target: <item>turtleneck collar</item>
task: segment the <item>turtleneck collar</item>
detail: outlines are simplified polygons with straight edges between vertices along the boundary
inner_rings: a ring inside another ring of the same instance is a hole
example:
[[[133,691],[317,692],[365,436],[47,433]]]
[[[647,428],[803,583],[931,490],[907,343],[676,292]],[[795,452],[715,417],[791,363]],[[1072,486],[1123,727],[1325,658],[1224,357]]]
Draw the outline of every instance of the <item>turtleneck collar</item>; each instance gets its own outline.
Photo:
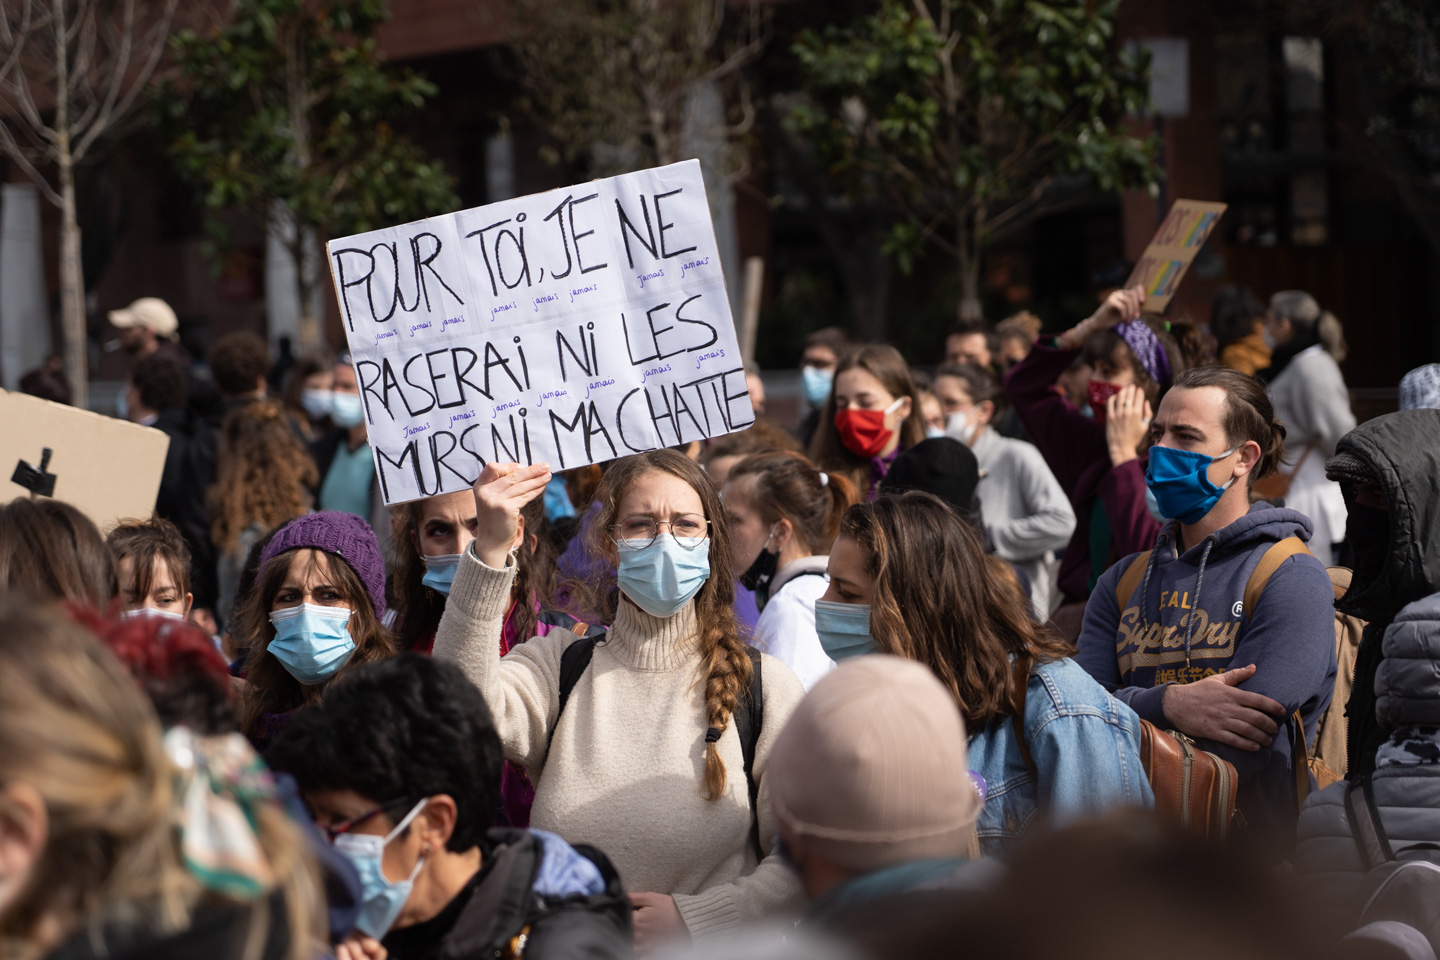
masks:
[[[607,646],[616,657],[635,669],[642,671],[663,672],[673,670],[693,660],[699,648],[699,630],[694,600],[670,618],[653,617],[622,595],[614,623],[609,633]]]

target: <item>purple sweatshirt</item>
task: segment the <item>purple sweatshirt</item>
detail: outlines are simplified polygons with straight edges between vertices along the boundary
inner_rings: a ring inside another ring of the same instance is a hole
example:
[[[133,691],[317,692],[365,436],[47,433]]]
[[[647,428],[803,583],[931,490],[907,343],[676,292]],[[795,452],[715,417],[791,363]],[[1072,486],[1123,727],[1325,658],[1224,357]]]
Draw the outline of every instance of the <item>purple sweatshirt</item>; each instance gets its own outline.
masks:
[[[1076,659],[1091,676],[1144,719],[1164,728],[1171,727],[1162,705],[1167,684],[1192,682],[1230,669],[1255,664],[1257,673],[1241,687],[1281,702],[1287,715],[1299,708],[1310,741],[1332,697],[1335,677],[1334,597],[1328,574],[1317,559],[1305,553],[1288,558],[1270,578],[1254,611],[1244,611],[1242,599],[1248,580],[1268,548],[1290,535],[1308,541],[1312,532],[1311,520],[1296,511],[1256,503],[1247,514],[1176,556],[1177,525],[1172,521],[1161,532],[1151,555],[1148,582],[1143,578],[1121,612],[1117,607],[1116,588],[1131,560],[1119,562],[1102,576],[1087,606]],[[1291,726],[1283,723],[1270,746],[1254,753],[1202,740],[1198,744],[1234,764],[1239,778],[1237,805],[1253,828],[1293,831],[1297,810],[1291,763]]]
[[[1025,358],[1005,375],[1005,388],[1027,431],[1071,501],[1077,520],[1075,532],[1065,549],[1058,580],[1066,602],[1084,602],[1094,579],[1118,558],[1150,548],[1161,526],[1146,509],[1144,468],[1141,461],[1130,461],[1117,468],[1111,463],[1104,427],[1054,390],[1058,378],[1072,365],[1080,350],[1055,348],[1038,341]],[[1104,556],[1092,557],[1092,525],[1097,501],[1102,507],[1109,526],[1109,547]]]

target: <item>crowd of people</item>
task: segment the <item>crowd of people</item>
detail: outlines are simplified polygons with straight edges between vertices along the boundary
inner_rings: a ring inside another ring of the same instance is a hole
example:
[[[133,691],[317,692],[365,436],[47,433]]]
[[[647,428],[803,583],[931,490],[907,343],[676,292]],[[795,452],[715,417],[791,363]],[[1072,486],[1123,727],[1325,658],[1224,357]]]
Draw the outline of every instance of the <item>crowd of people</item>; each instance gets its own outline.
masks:
[[[1437,956],[1440,931],[1440,366],[1414,370],[1400,387],[1402,410],[1356,424],[1339,366],[1346,350],[1338,321],[1305,292],[1222,291],[1204,328],[1145,316],[1143,288],[1104,290],[1093,315],[1054,336],[1032,315],[956,327],[923,370],[886,344],[855,343],[834,327],[810,334],[800,359],[805,408],[794,425],[763,417],[740,433],[554,474],[548,464],[488,463],[471,489],[385,508],[379,497],[354,370],[345,354],[274,362],[263,339],[234,333],[197,365],[174,344],[175,314],[149,298],[112,317],[133,360],[120,411],[171,438],[154,514],[101,529],[73,505],[36,496],[0,506],[0,957],[424,958],[915,957],[975,949],[1007,955]]]

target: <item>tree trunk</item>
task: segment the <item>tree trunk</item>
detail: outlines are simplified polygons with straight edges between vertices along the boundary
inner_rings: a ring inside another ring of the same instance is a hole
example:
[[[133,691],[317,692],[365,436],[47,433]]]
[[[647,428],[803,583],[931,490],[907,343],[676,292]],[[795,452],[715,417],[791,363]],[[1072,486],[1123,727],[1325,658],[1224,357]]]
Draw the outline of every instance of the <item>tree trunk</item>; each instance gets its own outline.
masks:
[[[968,222],[967,215],[962,211],[957,216],[955,244],[961,287],[961,295],[958,306],[958,318],[962,323],[983,319],[983,310],[979,295],[979,279],[980,257],[975,235],[976,227]]]
[[[59,163],[59,174],[62,202],[62,229],[59,261],[62,329],[64,341],[64,362],[66,375],[70,382],[74,405],[84,410],[88,405],[87,338],[83,273],[81,257],[81,233],[76,214],[74,179],[67,146]]]
[[[314,306],[319,282],[319,266],[320,260],[314,247],[312,232],[295,223],[295,239],[291,247],[296,269],[295,274],[300,301],[297,327],[298,353],[328,352],[323,329],[323,311],[317,316]]]

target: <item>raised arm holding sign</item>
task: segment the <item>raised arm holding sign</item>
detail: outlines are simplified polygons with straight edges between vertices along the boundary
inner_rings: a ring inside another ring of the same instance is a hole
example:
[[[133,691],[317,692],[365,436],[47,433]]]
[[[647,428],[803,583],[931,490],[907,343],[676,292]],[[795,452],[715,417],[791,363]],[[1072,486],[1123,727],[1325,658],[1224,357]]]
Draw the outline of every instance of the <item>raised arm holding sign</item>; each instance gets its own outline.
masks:
[[[698,160],[691,160],[331,241],[327,253],[356,372],[383,500],[390,504],[464,489],[492,462],[547,463],[556,471],[744,429],[753,417]]]

